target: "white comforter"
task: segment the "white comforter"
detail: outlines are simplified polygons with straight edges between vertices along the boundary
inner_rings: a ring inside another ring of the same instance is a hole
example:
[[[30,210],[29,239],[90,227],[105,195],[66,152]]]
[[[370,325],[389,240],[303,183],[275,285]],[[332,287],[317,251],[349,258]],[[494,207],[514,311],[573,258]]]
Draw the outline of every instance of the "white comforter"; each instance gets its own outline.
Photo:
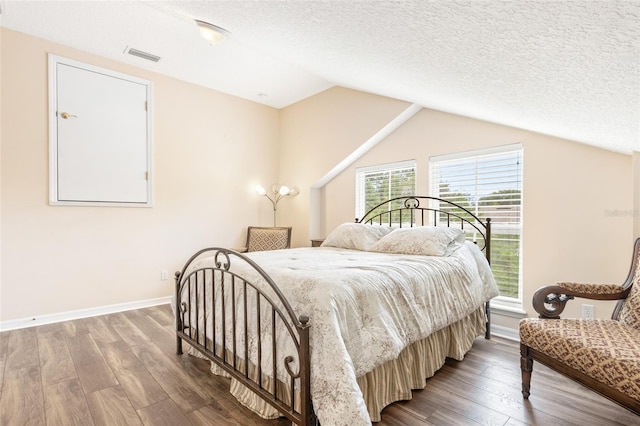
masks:
[[[395,359],[406,346],[465,317],[496,295],[498,291],[486,259],[474,244],[468,242],[450,256],[439,257],[389,254],[320,247],[249,253],[250,257],[263,268],[279,287],[291,304],[297,315],[308,315],[311,320],[311,391],[314,409],[321,423],[325,425],[371,425],[370,419],[356,378],[389,360]],[[194,266],[202,267],[212,260],[203,259]]]

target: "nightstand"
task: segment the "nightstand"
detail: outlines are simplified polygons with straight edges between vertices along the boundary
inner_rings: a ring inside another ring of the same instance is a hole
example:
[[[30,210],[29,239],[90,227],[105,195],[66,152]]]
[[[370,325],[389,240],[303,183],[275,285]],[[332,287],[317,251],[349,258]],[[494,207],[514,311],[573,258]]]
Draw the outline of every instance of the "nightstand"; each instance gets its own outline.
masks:
[[[311,247],[320,247],[324,239],[312,239],[311,242]]]

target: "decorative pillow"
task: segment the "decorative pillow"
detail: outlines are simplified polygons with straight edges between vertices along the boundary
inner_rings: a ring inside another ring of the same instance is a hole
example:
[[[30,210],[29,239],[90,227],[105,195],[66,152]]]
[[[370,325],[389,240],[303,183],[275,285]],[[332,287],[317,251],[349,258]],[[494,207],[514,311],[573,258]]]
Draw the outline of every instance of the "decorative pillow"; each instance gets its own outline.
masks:
[[[324,247],[332,247],[366,251],[370,250],[370,247],[381,238],[391,232],[393,228],[389,227],[356,223],[345,223],[340,225],[329,234],[321,245]]]
[[[463,231],[455,228],[428,226],[423,227],[405,228],[399,228],[390,233],[379,240],[371,246],[370,251],[399,254],[404,254],[434,256],[449,256],[463,244],[466,238]]]

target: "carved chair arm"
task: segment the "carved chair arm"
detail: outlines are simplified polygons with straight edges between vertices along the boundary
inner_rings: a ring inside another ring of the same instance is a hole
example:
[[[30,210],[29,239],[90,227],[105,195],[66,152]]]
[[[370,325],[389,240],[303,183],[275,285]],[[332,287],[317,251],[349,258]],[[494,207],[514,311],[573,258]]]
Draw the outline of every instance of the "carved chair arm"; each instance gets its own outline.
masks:
[[[602,284],[584,283],[562,282],[557,282],[555,285],[561,288],[577,297],[582,297],[595,299],[599,300],[613,300],[621,298],[619,296],[624,290],[623,286],[618,284]],[[599,296],[605,297],[601,299]]]
[[[533,307],[538,313],[540,318],[558,319],[563,311],[567,302],[575,297],[578,297],[595,300],[615,300],[627,298],[630,288],[625,289],[622,285],[612,284],[589,284],[565,282],[559,282],[554,285],[546,286],[537,290],[533,297]]]

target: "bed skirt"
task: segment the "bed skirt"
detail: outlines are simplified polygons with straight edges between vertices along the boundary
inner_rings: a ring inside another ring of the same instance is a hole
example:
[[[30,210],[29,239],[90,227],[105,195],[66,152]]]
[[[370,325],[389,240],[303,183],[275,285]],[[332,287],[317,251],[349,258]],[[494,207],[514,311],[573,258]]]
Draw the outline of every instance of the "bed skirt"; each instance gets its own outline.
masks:
[[[413,344],[404,349],[396,360],[392,360],[356,379],[364,395],[363,396],[372,422],[377,422],[381,420],[380,414],[387,405],[400,400],[408,400],[412,399],[411,390],[416,389],[424,389],[426,385],[426,379],[433,376],[444,364],[447,357],[461,361],[473,345],[473,341],[478,337],[484,335],[486,327],[486,319],[484,306],[467,317],[451,325],[432,334],[428,337]]]
[[[410,400],[412,396],[411,391],[415,389],[425,389],[426,379],[433,376],[444,364],[447,357],[461,361],[472,346],[474,339],[485,334],[486,322],[485,311],[483,306],[465,318],[409,346],[402,351],[397,359],[389,361],[357,379],[372,422],[380,422],[382,410],[388,405],[399,400]],[[281,417],[280,413],[237,380],[231,379],[230,393],[241,403],[263,418],[270,419]],[[230,377],[212,362],[211,373]]]

